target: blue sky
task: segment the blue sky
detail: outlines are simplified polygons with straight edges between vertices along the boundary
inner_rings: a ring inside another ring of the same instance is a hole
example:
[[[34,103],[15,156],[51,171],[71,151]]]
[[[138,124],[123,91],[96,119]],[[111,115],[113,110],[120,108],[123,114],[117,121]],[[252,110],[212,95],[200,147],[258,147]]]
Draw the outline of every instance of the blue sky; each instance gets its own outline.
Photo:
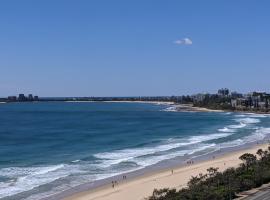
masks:
[[[266,0],[258,1],[247,0],[201,1],[158,0],[110,1],[101,0],[55,1],[50,0],[42,1],[7,1],[0,1],[0,96],[15,95],[19,93],[32,93],[41,96],[127,96],[150,95],[175,95],[190,94],[200,92],[214,92],[221,87],[226,87],[243,92],[257,90],[270,92],[270,15],[269,11],[270,2]]]

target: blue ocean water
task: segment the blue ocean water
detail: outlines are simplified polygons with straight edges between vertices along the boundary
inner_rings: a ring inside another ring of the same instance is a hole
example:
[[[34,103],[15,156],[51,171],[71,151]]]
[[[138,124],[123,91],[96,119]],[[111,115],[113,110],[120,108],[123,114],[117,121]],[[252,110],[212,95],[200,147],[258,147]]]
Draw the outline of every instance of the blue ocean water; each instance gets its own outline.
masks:
[[[230,147],[241,145],[263,139],[270,135],[270,116],[261,114],[247,114],[223,112],[175,112],[174,106],[143,103],[111,103],[46,102],[42,103],[13,103],[0,105],[0,199],[33,199],[37,200],[81,184],[106,178],[126,172],[129,172],[157,164],[167,159],[183,160]]]

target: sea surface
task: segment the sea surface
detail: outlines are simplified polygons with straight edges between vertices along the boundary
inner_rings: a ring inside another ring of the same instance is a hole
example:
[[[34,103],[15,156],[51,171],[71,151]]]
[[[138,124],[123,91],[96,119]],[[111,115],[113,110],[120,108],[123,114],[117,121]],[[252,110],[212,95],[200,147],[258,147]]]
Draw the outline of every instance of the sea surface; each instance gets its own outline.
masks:
[[[270,116],[261,114],[248,114],[224,112],[175,112],[175,106],[144,103],[106,103],[50,102],[42,103],[13,103],[0,105],[0,199],[13,200],[21,199],[30,200],[38,200],[82,184],[96,181],[124,173],[146,168],[150,166],[157,165],[161,162],[168,159],[183,162],[194,157],[211,153],[219,150],[263,140],[270,135]]]

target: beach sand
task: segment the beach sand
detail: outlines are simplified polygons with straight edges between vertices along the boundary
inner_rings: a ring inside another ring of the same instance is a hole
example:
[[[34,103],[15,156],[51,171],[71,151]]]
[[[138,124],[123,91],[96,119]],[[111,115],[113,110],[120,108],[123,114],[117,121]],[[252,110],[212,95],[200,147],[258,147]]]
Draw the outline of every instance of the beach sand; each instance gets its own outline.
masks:
[[[201,173],[206,173],[208,168],[213,167],[218,167],[219,171],[223,171],[227,168],[232,167],[237,167],[241,162],[239,159],[240,156],[245,153],[251,153],[255,154],[259,148],[266,149],[268,145],[266,144],[259,144],[252,147],[248,149],[231,152],[219,157],[211,158],[210,160],[198,162],[193,164],[184,166],[177,168],[173,168],[173,175],[171,169],[164,170],[150,173],[144,175],[130,180],[129,179],[119,182],[113,189],[111,184],[95,189],[83,192],[78,193],[68,197],[64,200],[127,200],[142,200],[151,195],[154,189],[170,188],[174,188],[179,189],[185,187],[187,183],[193,175],[194,176],[198,175]]]

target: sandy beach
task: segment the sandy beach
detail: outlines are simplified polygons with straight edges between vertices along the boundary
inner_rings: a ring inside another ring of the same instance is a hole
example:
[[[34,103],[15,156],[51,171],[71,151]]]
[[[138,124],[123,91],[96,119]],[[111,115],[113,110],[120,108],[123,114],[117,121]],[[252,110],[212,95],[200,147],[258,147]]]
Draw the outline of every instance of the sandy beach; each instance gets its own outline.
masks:
[[[225,112],[222,110],[216,110],[200,107],[195,107],[191,104],[174,104],[175,108],[176,106],[176,111],[180,111],[179,112],[183,111],[198,112]]]
[[[159,101],[66,101],[64,102],[73,103],[88,103],[86,102],[94,103],[92,102],[99,103],[99,102],[106,103],[147,103],[151,104],[166,105],[175,105],[175,103],[174,102],[164,101],[165,102]]]
[[[248,149],[231,152],[219,157],[216,157],[206,161],[203,161],[173,169],[173,175],[171,169],[164,170],[156,172],[150,173],[144,175],[130,180],[129,179],[119,182],[113,189],[111,184],[92,190],[78,193],[68,197],[64,200],[127,200],[142,200],[151,195],[154,189],[169,188],[174,188],[179,189],[185,187],[190,178],[193,176],[199,175],[201,173],[206,173],[206,170],[210,167],[215,167],[219,168],[219,171],[223,171],[227,168],[232,167],[237,167],[241,162],[239,159],[240,156],[245,153],[251,153],[255,154],[259,148],[266,149],[268,145],[266,144],[261,144],[252,146]]]

